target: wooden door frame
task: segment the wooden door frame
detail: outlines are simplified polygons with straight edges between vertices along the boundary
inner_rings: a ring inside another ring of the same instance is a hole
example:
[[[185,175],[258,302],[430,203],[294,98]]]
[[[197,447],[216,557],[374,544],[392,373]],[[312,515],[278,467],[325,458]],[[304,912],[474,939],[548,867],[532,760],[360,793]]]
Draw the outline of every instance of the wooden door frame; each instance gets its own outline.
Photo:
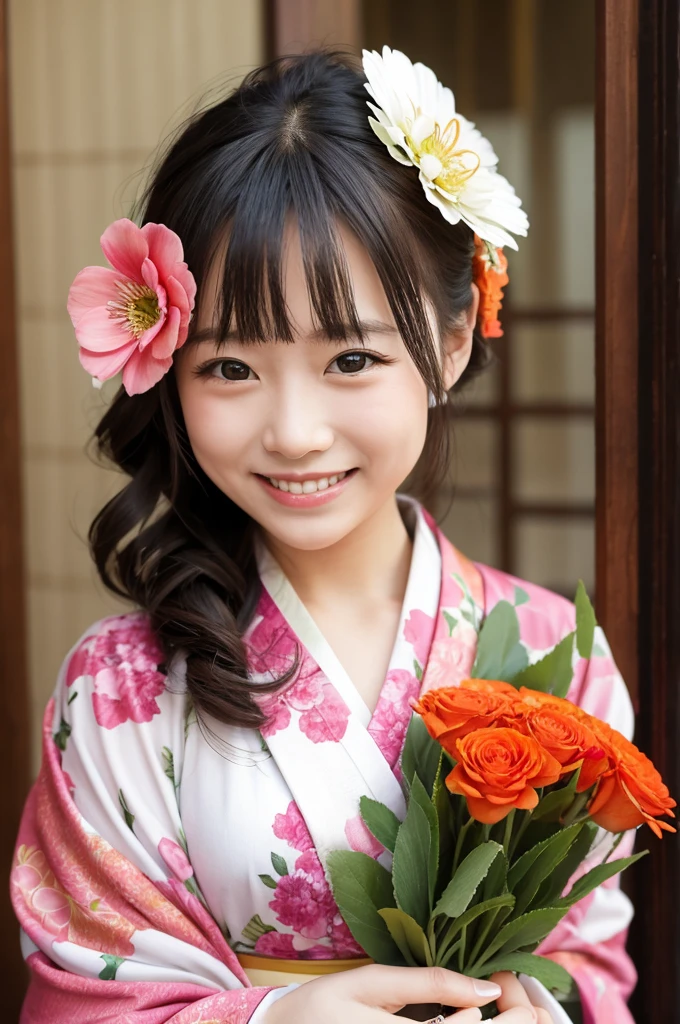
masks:
[[[651,755],[676,799],[680,799],[680,258],[680,8],[677,0],[639,0],[639,116],[638,120],[639,188],[638,298],[640,311],[638,401],[639,415],[639,712],[637,728],[638,744]],[[640,845],[652,851],[634,870],[636,917],[629,945],[639,971],[639,984],[631,1002],[637,1021],[676,1020],[680,1003],[680,837],[672,836],[660,842],[647,834]],[[619,17],[620,0],[614,0],[615,16]]]
[[[26,594],[23,549],[23,519],[18,348],[16,320],[12,198],[12,170],[9,103],[8,0],[0,0],[0,310],[0,344],[3,355],[3,371],[0,375],[0,565],[0,684],[2,688],[2,713],[0,717],[0,776],[6,781],[3,790],[3,812],[0,818],[0,872],[2,879],[0,906],[0,962],[2,966],[4,1012],[8,1019],[17,1020],[26,983],[26,975],[19,947],[19,928],[9,900],[8,879],[20,816],[28,788],[30,773],[28,680],[26,646]]]

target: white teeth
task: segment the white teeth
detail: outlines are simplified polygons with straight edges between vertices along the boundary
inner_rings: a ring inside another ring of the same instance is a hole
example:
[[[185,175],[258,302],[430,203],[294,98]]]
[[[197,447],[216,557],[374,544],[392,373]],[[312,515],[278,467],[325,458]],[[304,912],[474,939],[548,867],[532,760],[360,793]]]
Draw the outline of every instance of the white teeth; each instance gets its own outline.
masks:
[[[302,482],[294,481],[278,480],[275,478],[267,478],[272,485],[285,492],[296,494],[309,494],[314,493],[318,490],[324,490],[340,481],[346,476],[345,472],[327,477],[323,477],[316,480],[309,480]]]

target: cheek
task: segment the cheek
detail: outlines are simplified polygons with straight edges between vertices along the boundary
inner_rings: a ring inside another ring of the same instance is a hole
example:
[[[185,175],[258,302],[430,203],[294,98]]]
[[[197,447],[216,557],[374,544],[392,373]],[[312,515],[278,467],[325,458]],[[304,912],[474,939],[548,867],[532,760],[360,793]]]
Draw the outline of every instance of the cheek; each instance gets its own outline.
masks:
[[[199,464],[213,480],[228,473],[229,469],[237,464],[239,455],[248,443],[247,430],[247,422],[244,418],[228,415],[228,404],[217,397],[198,394],[189,388],[182,397],[182,406],[187,433],[195,457]]]
[[[427,428],[427,390],[419,375],[415,381],[409,376],[402,380],[395,381],[393,386],[375,393],[369,402],[363,402],[354,420],[355,430],[361,432],[364,449],[390,467],[400,468],[407,466],[409,471],[415,464],[424,446]]]

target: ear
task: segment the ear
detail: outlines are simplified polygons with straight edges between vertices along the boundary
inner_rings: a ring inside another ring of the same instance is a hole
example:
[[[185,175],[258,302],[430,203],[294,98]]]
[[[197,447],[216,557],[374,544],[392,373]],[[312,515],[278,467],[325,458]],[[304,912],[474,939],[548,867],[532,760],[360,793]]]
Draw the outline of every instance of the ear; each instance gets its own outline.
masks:
[[[462,375],[469,362],[471,356],[474,330],[476,323],[480,297],[477,285],[472,282],[472,301],[466,313],[465,320],[462,325],[449,332],[442,338],[443,354],[442,374],[445,390],[450,390]]]

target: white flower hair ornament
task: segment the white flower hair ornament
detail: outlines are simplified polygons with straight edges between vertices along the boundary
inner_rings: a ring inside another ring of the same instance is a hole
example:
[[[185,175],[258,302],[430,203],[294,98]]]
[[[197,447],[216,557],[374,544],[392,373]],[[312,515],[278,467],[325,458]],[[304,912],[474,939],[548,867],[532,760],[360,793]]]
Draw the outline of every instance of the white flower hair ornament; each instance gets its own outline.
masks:
[[[404,53],[384,46],[382,52],[363,50],[363,66],[367,81],[364,86],[375,102],[366,101],[378,120],[369,116],[370,125],[396,161],[416,166],[428,200],[438,206],[446,220],[453,224],[462,220],[470,226],[479,238],[501,247],[507,245],[517,250],[517,243],[509,232],[520,235],[527,235],[528,221],[511,184],[495,170],[498,159],[490,143],[473,124],[456,112],[453,92],[439,82],[431,69],[421,63],[413,64]]]
[[[384,45],[382,52],[362,50],[366,90],[375,102],[366,102],[376,117],[368,117],[371,127],[393,158],[404,165],[416,167],[427,199],[438,208],[448,223],[455,224],[462,220],[476,235],[474,274],[481,293],[480,318],[483,337],[498,337],[502,332],[496,316],[502,301],[502,286],[507,283],[507,263],[501,247],[519,248],[512,234],[526,236],[530,224],[513,187],[496,169],[498,159],[490,143],[473,124],[456,111],[453,92],[439,81],[431,69],[419,62],[413,64],[404,53]]]

